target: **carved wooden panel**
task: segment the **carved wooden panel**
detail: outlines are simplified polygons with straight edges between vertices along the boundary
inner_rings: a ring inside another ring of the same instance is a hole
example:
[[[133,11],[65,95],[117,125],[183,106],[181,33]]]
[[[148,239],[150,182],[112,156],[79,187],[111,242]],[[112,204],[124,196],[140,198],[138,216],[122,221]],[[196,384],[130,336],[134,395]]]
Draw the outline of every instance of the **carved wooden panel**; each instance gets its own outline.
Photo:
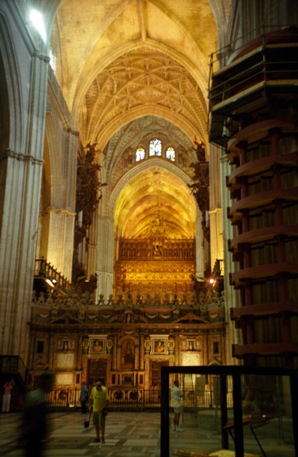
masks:
[[[151,386],[155,387],[156,386],[160,386],[161,384],[161,367],[164,366],[168,366],[169,364],[170,363],[166,360],[167,361],[152,361],[151,364],[151,374],[150,372],[151,378],[151,383],[150,381]]]
[[[88,385],[92,386],[95,382],[100,381],[101,381],[106,385],[107,359],[91,359],[89,360],[88,361]]]

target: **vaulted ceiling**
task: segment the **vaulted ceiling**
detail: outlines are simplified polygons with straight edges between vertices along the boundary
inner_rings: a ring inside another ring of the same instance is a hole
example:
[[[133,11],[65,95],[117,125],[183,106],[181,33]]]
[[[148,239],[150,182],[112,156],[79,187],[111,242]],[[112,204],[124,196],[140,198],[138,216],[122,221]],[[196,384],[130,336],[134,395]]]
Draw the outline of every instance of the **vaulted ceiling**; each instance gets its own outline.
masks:
[[[163,135],[167,140],[175,139],[175,146],[189,152],[189,161],[194,160],[192,145],[195,139],[207,144],[209,56],[218,48],[218,29],[225,25],[229,2],[225,0],[62,0],[57,10],[52,29],[51,46],[55,61],[55,74],[74,122],[74,128],[79,131],[82,144],[95,143],[100,151],[105,151],[105,161],[103,173],[112,192],[116,175],[119,180],[119,163],[124,174],[122,157],[127,148],[132,149],[151,135],[158,136]],[[195,212],[193,204],[183,204],[183,200],[173,196],[173,189],[182,185],[184,200],[190,196],[186,183],[174,170],[158,170],[148,164],[147,170],[135,175],[131,181],[126,181],[116,211],[116,225],[120,225],[123,234],[134,236],[146,232],[146,227],[153,226],[158,213],[167,226],[168,233],[176,233],[176,237],[194,235]],[[156,180],[156,172],[162,184],[149,191]]]

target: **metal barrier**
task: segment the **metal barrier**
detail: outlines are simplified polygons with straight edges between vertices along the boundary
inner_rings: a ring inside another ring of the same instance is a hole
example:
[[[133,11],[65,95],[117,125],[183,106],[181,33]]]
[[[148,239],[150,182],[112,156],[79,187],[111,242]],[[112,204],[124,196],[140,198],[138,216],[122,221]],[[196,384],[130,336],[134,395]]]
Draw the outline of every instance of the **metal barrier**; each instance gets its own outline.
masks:
[[[114,387],[109,389],[109,402],[111,410],[120,411],[131,411],[160,410],[161,404],[161,391],[158,389],[145,390],[147,389],[133,388]],[[72,409],[80,409],[81,405],[80,400],[80,388],[67,388],[65,389],[54,389],[48,396],[48,404],[51,409],[59,410]],[[191,389],[185,389],[183,404],[185,408],[198,409],[213,409],[219,407],[217,399],[217,392],[213,389],[206,389],[201,395]],[[232,393],[228,391],[228,404],[230,399],[232,399]]]

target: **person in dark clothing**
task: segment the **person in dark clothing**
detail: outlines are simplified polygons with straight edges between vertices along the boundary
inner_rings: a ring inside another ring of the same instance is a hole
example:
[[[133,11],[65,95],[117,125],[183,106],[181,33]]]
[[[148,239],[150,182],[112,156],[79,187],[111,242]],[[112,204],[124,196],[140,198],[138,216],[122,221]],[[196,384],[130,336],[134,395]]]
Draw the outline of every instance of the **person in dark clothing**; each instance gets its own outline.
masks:
[[[22,427],[21,441],[25,448],[25,457],[41,457],[45,439],[47,438],[49,430],[47,418],[46,398],[46,394],[50,392],[52,388],[54,378],[52,373],[48,372],[44,372],[39,379],[39,384],[38,388],[26,394],[24,403]]]
[[[86,382],[82,382],[81,389],[80,400],[82,408],[82,413],[85,414],[86,414],[87,410],[88,392],[88,387],[86,386]]]

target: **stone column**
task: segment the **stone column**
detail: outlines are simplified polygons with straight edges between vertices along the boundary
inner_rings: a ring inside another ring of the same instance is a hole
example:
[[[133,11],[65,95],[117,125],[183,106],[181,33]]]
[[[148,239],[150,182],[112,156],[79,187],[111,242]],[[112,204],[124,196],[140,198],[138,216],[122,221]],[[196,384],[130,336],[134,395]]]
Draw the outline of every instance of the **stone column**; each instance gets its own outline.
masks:
[[[210,237],[210,260],[211,272],[213,269],[217,260],[223,260],[223,239],[222,216],[221,200],[220,173],[219,159],[220,149],[216,145],[210,144],[210,151],[209,173],[210,191],[210,206],[209,215]]]
[[[99,216],[97,222],[97,230],[98,236],[97,243],[97,266],[96,271],[98,278],[96,295],[96,300],[98,300],[99,294],[103,294],[107,298],[113,291],[113,274],[114,252],[114,231],[113,233],[114,225],[113,220],[107,216]]]
[[[217,260],[223,260],[223,239],[222,216],[222,208],[218,208],[209,211],[210,223],[210,250],[211,272],[214,267]],[[225,273],[222,270],[221,274]]]
[[[40,246],[42,255],[38,254],[39,258],[43,256],[53,267],[71,282],[72,276],[73,242],[75,212],[66,210],[67,209],[48,206],[42,215],[42,224],[48,232],[45,245],[41,240]],[[44,233],[42,229],[39,236],[42,237]]]
[[[77,133],[68,128],[57,123],[57,129],[55,138],[50,120],[46,125],[45,158],[45,163],[43,168],[45,179],[43,179],[42,198],[40,206],[39,223],[39,229],[37,247],[37,258],[44,258],[53,265],[53,267],[71,282],[72,276],[73,246],[75,215],[77,159],[78,137]]]
[[[0,201],[0,218],[1,222],[0,251],[0,353],[10,355],[19,355],[27,365],[29,342],[29,326],[31,307],[32,286],[33,282],[38,224],[43,156],[44,126],[47,91],[48,59],[38,51],[31,52],[26,48],[27,52],[20,61],[24,63],[16,83],[14,75],[7,75],[9,84],[15,83],[15,87],[11,95],[16,97],[11,103],[17,103],[16,93],[21,92],[23,97],[22,104],[10,107],[18,112],[6,120],[12,132],[9,138],[9,145],[7,149],[0,151],[1,172],[1,192],[6,197]],[[20,43],[23,39],[19,37]],[[20,134],[20,138],[15,137]]]

